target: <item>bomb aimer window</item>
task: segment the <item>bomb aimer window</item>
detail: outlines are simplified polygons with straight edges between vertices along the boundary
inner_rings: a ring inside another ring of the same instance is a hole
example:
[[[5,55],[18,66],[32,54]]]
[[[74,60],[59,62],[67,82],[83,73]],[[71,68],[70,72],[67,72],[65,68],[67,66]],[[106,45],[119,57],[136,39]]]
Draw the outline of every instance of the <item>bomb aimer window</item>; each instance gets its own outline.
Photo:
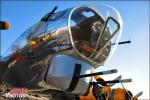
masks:
[[[119,29],[117,21],[116,21],[112,18],[108,18],[108,20],[103,19],[103,18],[97,11],[90,7],[78,7],[72,11],[70,19],[70,29],[73,42],[73,45],[76,52],[82,57],[88,61],[89,61],[98,65],[102,65],[107,58],[108,58],[111,48],[111,39],[116,33]],[[109,25],[110,21],[112,23],[111,21],[113,21],[117,26],[116,30],[112,31],[110,26]]]
[[[101,29],[102,28],[102,24],[104,24],[104,20],[92,9],[86,7],[82,7],[82,8],[76,10],[72,13],[71,20],[72,21],[71,24],[72,27],[71,30],[74,43],[75,46],[80,53],[85,56],[88,57],[94,52],[96,43],[97,42],[97,38],[95,37],[98,37]]]

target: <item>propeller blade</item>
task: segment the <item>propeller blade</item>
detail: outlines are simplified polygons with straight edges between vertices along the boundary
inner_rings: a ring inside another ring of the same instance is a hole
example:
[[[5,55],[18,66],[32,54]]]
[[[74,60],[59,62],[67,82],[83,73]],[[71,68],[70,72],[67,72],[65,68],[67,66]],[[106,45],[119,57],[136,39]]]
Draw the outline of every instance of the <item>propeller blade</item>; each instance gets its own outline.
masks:
[[[141,96],[142,94],[143,96],[143,91],[142,91],[138,93],[133,97],[137,97],[137,98]]]
[[[123,83],[132,82],[132,79],[123,79],[119,81],[121,82],[119,83]]]

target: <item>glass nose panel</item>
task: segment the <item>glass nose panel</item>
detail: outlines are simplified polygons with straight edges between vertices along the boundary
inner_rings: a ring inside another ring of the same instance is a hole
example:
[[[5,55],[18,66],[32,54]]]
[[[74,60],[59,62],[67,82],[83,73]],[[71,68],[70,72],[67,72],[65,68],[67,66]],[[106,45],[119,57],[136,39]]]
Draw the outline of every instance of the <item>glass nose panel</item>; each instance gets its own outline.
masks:
[[[93,62],[96,64],[103,64],[103,63],[108,57],[111,51],[111,46],[112,48],[111,42],[112,44],[112,38],[115,36],[119,29],[119,23],[113,17],[109,16],[108,16],[104,18],[101,13],[99,13],[94,9],[90,7],[86,6],[88,7],[80,7],[73,10],[71,14],[70,21],[70,26],[71,34],[74,46],[74,47],[79,55],[93,63]]]
[[[71,30],[74,44],[77,50],[83,55],[87,57],[88,57],[92,54],[95,49],[95,45],[97,42],[98,37],[101,29],[104,22],[102,18],[94,11],[91,9],[90,8],[82,7],[83,8],[76,9],[73,13],[71,17]]]

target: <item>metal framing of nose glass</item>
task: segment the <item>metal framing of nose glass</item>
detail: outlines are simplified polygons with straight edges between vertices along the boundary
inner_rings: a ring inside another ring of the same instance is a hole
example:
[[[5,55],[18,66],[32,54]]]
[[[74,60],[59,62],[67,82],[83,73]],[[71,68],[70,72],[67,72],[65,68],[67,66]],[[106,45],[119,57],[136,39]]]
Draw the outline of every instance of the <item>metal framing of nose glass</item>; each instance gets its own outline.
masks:
[[[108,41],[101,47],[100,50],[98,51],[98,54],[95,57],[93,57],[94,56],[94,52],[90,55],[90,58],[92,58],[92,60],[94,60],[98,58],[102,51],[109,44],[112,39],[117,33],[119,31],[120,28],[120,25],[119,22],[115,19],[113,17],[108,17],[105,23],[104,28],[102,32],[102,35],[101,35],[98,37],[98,41],[96,45],[95,51],[98,48],[98,46],[100,44],[99,42],[100,42],[100,41],[104,34],[105,32],[105,29],[106,29],[108,21],[111,20],[114,21],[117,24],[117,28],[114,33],[109,37]],[[93,57],[93,58],[92,57]]]
[[[74,50],[77,54],[77,55],[81,57],[88,62],[94,66],[95,68],[99,66],[103,65],[104,61],[99,63],[99,62],[94,61],[93,59],[97,58],[98,56],[95,57],[95,53],[97,51],[92,51],[94,52],[88,57],[86,57],[79,52],[75,46],[74,43],[71,30],[70,26],[72,25],[70,25],[71,17],[72,15],[75,10],[79,8],[80,7],[75,7],[77,8],[72,9],[69,15],[68,22],[69,31],[70,39],[72,46]],[[118,31],[120,28],[121,27],[119,22],[115,19],[113,17],[109,16],[106,20],[104,24],[104,28],[101,32],[102,34],[101,34],[99,38],[98,36],[98,40],[100,40],[103,33],[104,34],[105,34],[105,30],[107,26],[107,24],[110,19],[118,25],[118,27],[114,33],[109,37],[108,41],[104,44],[100,50],[99,49],[98,55],[100,55],[102,50],[109,44],[111,40]],[[87,7],[93,10],[97,13],[99,12],[92,7],[86,6],[84,7]],[[91,58],[89,57],[93,54],[94,54],[94,56]],[[98,42],[96,45],[100,44],[99,43],[99,41],[96,42]],[[95,47],[96,49],[96,46]],[[98,46],[97,47],[98,49]],[[96,58],[93,58],[94,57]]]

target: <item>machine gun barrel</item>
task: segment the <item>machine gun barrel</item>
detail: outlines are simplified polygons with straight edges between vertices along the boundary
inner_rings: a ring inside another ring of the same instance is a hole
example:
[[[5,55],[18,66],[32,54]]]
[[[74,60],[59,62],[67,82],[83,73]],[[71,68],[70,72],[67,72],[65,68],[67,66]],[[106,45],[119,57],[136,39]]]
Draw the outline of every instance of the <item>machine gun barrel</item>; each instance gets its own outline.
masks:
[[[45,15],[45,16],[40,20],[45,22],[49,20],[47,19],[56,11],[58,7],[56,6],[55,6],[52,11]]]
[[[101,84],[114,83],[123,83],[132,82],[132,79],[124,79],[120,80],[116,80],[104,81],[92,82],[89,83],[92,85],[97,84]]]
[[[76,76],[76,78],[81,78],[93,76],[100,75],[104,75],[108,74],[117,73],[117,69],[113,69],[111,70],[103,71],[95,73],[87,74]]]
[[[130,41],[123,41],[118,43],[119,45],[122,44],[128,44],[132,42]],[[118,44],[116,43],[112,43],[112,45]]]

